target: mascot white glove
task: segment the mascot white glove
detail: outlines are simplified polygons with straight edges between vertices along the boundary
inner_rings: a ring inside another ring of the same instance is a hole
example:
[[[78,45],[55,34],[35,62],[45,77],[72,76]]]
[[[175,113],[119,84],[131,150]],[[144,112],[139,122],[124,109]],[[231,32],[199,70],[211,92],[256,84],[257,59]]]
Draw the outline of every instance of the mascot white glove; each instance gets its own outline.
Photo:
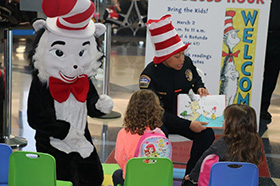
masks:
[[[108,96],[103,94],[104,95],[100,95],[100,96],[95,106],[96,106],[97,109],[106,114],[109,114],[112,110],[114,105],[113,102],[112,98]]]

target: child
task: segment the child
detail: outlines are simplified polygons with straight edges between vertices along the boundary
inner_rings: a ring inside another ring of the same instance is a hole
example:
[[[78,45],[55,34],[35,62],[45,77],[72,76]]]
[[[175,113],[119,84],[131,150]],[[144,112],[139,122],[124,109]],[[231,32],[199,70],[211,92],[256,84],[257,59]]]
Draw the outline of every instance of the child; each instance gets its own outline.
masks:
[[[206,150],[202,156],[196,164],[193,170],[186,176],[182,186],[192,185],[197,183],[199,176],[201,164],[205,157],[211,154],[215,154],[219,156],[220,161],[226,161],[249,162],[258,165],[260,159],[261,153],[261,145],[260,138],[257,132],[257,126],[256,115],[255,111],[252,107],[238,104],[234,104],[227,107],[224,112],[224,119],[225,117],[224,126],[224,135],[221,137],[210,146],[208,150]]]
[[[124,128],[119,131],[116,142],[115,153],[115,158],[121,169],[115,171],[113,175],[113,179],[114,185],[121,184],[123,185],[124,181],[125,175],[126,164],[129,159],[133,158],[138,142],[142,135],[148,131],[153,130],[162,125],[162,118],[164,110],[160,105],[159,99],[155,93],[150,90],[139,90],[134,93],[131,97],[129,102],[124,120],[124,125],[123,123]]]

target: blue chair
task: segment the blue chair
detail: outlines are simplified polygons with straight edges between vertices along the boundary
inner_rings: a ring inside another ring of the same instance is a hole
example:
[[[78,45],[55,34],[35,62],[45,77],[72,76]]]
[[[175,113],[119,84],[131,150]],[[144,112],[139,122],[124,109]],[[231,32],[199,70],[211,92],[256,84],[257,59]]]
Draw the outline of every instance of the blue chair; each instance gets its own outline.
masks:
[[[210,173],[209,186],[239,186],[258,186],[258,179],[259,174],[258,167],[255,165],[251,163],[239,162],[216,162],[212,167]]]
[[[8,180],[9,164],[9,158],[12,152],[12,148],[8,145],[3,143],[0,143],[0,186],[7,186],[8,184]]]
[[[185,173],[186,169],[178,168],[174,168],[173,171],[173,177],[174,179],[178,179],[182,180],[185,176]]]

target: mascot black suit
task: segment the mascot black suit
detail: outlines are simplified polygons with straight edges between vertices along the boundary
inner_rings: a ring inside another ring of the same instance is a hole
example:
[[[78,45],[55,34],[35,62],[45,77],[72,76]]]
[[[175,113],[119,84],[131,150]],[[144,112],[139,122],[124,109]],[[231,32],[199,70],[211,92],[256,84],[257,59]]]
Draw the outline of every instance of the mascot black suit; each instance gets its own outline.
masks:
[[[46,20],[38,20],[33,23],[33,28],[37,33],[37,37],[35,41],[34,49],[31,53],[32,63],[35,68],[29,94],[28,103],[28,121],[30,126],[37,131],[35,136],[37,151],[51,154],[56,159],[57,171],[57,179],[71,181],[74,186],[101,186],[103,179],[103,172],[101,163],[90,134],[87,123],[87,116],[94,117],[100,116],[111,112],[113,105],[112,99],[105,95],[99,96],[90,79],[94,76],[101,64],[99,60],[103,55],[99,50],[97,42],[97,38],[105,32],[106,28],[103,24],[95,24],[91,19],[95,8],[93,3],[89,0],[43,0],[42,6],[43,10],[47,17]]]

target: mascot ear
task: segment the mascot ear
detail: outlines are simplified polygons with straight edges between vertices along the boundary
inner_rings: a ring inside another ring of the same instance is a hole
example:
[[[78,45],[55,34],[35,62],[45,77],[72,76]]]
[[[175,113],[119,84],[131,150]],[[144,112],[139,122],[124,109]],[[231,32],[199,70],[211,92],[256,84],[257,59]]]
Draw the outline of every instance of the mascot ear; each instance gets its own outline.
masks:
[[[106,26],[103,24],[99,23],[95,23],[95,25],[96,29],[94,34],[97,38],[98,37],[105,33],[106,29]]]
[[[32,25],[34,30],[37,32],[42,29],[45,28],[46,28],[46,21],[43,19],[39,19],[35,21],[34,21]]]

